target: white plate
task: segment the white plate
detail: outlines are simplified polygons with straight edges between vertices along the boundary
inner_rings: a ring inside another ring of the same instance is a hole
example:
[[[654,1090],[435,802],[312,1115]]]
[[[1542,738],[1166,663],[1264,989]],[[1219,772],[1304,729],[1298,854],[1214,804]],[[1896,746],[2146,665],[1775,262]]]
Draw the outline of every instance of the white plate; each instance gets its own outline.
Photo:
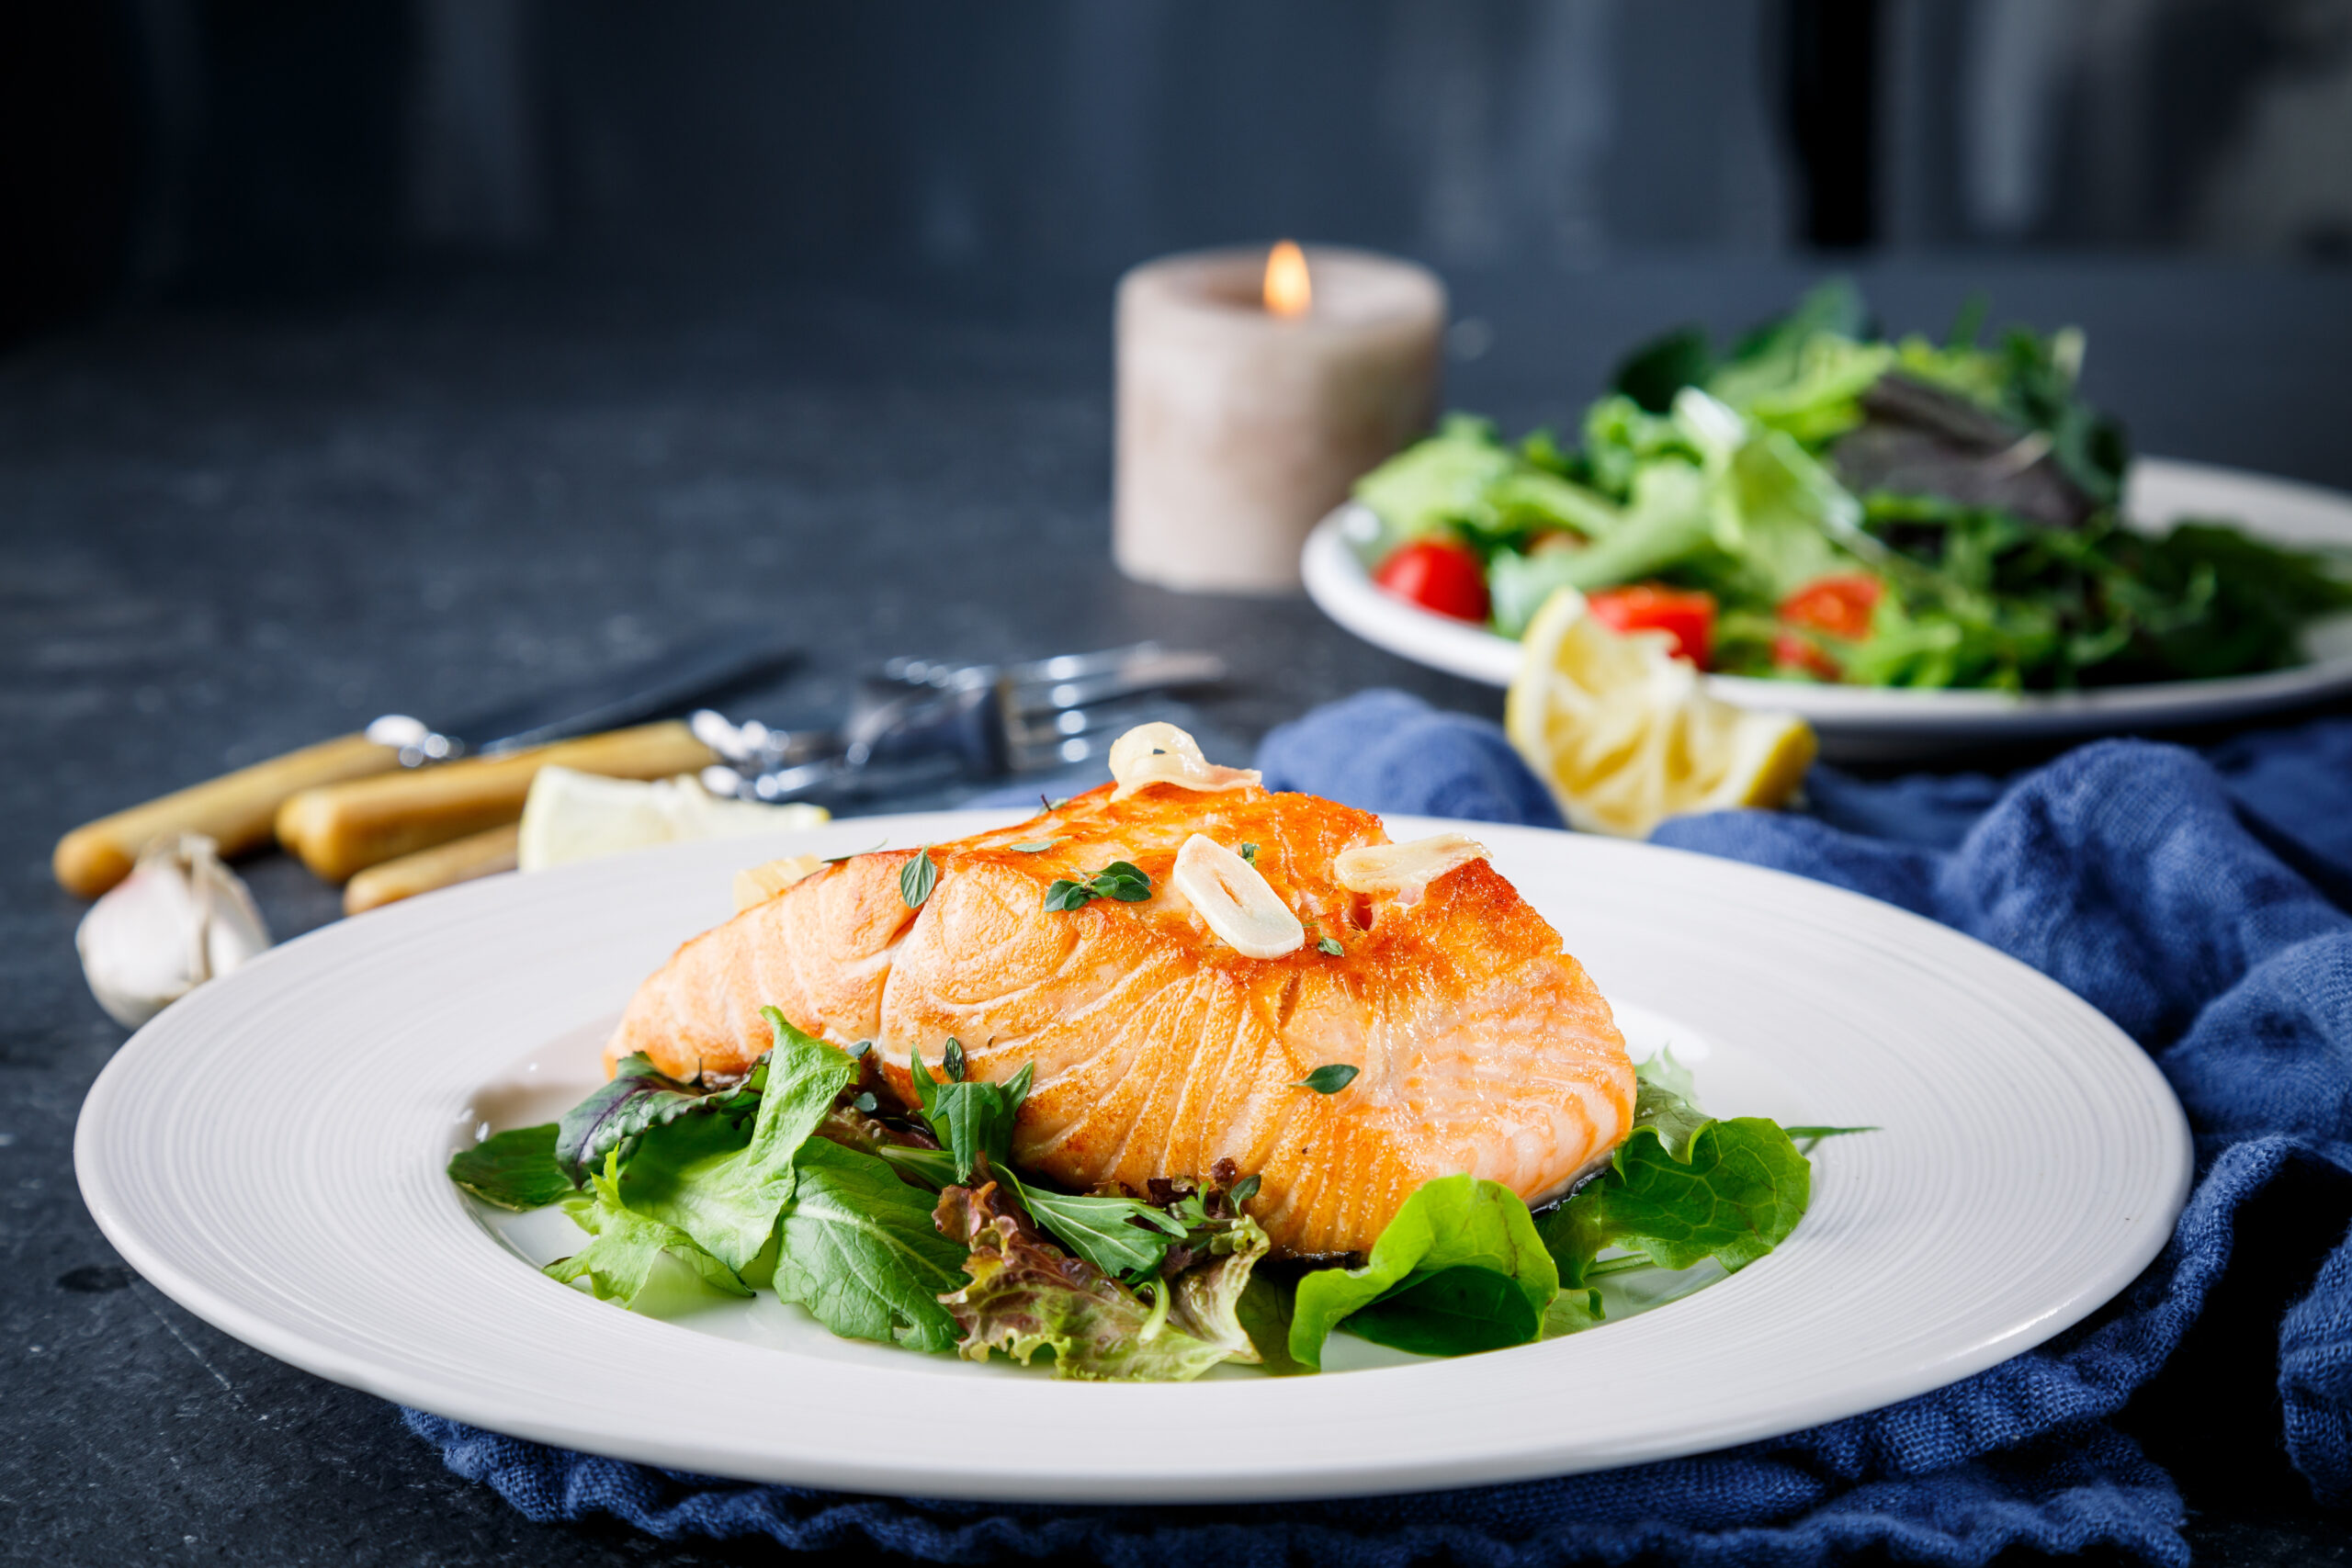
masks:
[[[1610,998],[1694,1053],[1713,1110],[1885,1129],[1822,1146],[1812,1213],[1779,1252],[1736,1276],[1646,1314],[1542,1345],[1453,1360],[1285,1380],[1242,1375],[1186,1385],[1096,1385],[843,1341],[785,1323],[720,1348],[691,1325],[637,1316],[550,1281],[511,1251],[440,1168],[477,1123],[530,1113],[533,1073],[571,1074],[600,1027],[678,942],[727,915],[731,871],[771,852],[841,852],[960,836],[1003,817],[965,813],[848,821],[786,840],[697,844],[469,885],[394,906],[303,937],[171,1008],[130,1040],[92,1089],[77,1130],[76,1166],[86,1203],[124,1258],[190,1311],[265,1351],[334,1381],[513,1435],[697,1472],[879,1493],[1072,1501],[1267,1499],[1431,1488],[1577,1472],[1716,1448],[1847,1416],[1939,1386],[2030,1348],[2109,1300],[2158,1253],[2186,1196],[2191,1156],[2183,1112],[2143,1051],[2086,1003],[1992,949],[1893,908],[1779,873],[1607,839],[1482,825],[1497,863],[1558,927]],[[1399,818],[1400,838],[1442,825]]]
[[[2352,619],[2312,629],[2310,664],[2260,675],[2108,688],[2075,694],[2006,694],[1978,691],[1905,691],[1713,676],[1708,682],[1720,695],[1743,705],[1796,712],[1813,724],[1831,758],[1902,757],[1984,743],[2099,734],[2233,719],[2352,691]],[[1308,594],[1331,618],[1361,637],[1404,658],[1487,684],[1508,686],[1519,662],[1520,644],[1484,628],[1426,611],[1378,590],[1354,545],[1376,538],[1379,525],[1368,511],[1351,502],[1317,525],[1303,551],[1302,571]],[[2127,491],[2126,513],[2143,524],[2162,526],[2180,518],[2229,520],[2265,538],[2293,545],[2352,547],[2352,495],[2208,465],[2149,458],[2133,464]]]

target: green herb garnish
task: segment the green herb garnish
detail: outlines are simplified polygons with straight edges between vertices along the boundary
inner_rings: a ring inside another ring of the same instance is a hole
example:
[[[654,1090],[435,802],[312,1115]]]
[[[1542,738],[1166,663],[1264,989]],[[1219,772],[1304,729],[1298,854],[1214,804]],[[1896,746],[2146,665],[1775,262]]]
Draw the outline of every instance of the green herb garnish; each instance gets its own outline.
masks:
[[[1340,956],[1344,954],[1343,947],[1336,939],[1327,935],[1319,939],[1316,945],[1319,952],[1331,956]]]
[[[930,897],[936,884],[937,869],[925,848],[918,851],[915,857],[901,867],[899,881],[902,902],[910,908],[920,908]]]
[[[1047,851],[1055,847],[1063,840],[1057,838],[1017,842],[1005,847],[1011,852],[1024,853],[1036,853]]]
[[[1254,864],[1259,850],[1259,845],[1253,842],[1242,842],[1238,848],[1240,858],[1247,863]]]
[[[1290,1087],[1305,1087],[1320,1095],[1329,1095],[1344,1089],[1359,1076],[1360,1068],[1350,1064],[1328,1064],[1314,1070]]]
[[[1125,902],[1144,901],[1151,897],[1152,889],[1148,876],[1128,861],[1116,861],[1083,882],[1059,878],[1050,885],[1045,897],[1045,908],[1050,912],[1064,912],[1075,909],[1098,897]]]

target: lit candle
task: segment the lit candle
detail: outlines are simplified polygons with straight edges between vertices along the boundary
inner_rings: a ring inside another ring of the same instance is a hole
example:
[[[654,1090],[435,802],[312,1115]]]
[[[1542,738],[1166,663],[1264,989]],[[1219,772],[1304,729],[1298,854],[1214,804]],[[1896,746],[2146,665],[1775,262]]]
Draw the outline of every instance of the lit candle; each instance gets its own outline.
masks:
[[[1114,554],[1127,576],[1183,590],[1262,592],[1296,589],[1303,540],[1314,523],[1346,498],[1352,481],[1428,428],[1436,412],[1445,290],[1430,271],[1408,262],[1356,251],[1283,243],[1272,250],[1201,252],[1152,262],[1128,272],[1118,288]]]

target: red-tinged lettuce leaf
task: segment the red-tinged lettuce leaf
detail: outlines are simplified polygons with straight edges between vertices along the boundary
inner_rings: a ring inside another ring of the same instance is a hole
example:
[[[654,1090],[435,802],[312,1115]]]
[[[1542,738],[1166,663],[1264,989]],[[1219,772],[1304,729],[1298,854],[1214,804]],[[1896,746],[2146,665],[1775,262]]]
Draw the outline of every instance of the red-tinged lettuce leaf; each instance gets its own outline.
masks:
[[[625,1162],[632,1156],[637,1140],[650,1127],[666,1124],[691,1111],[747,1109],[758,1091],[757,1067],[753,1080],[718,1087],[679,1081],[661,1073],[643,1054],[633,1054],[621,1059],[613,1077],[561,1117],[554,1151],[555,1160],[575,1185],[582,1184],[608,1153],[617,1150]]]
[[[1382,1299],[1437,1272],[1464,1266],[1488,1269],[1511,1280],[1525,1301],[1525,1312],[1514,1311],[1502,1326],[1525,1327],[1530,1339],[1559,1289],[1558,1271],[1523,1201],[1506,1187],[1463,1174],[1430,1180],[1412,1193],[1376,1241],[1365,1267],[1354,1269],[1329,1269],[1308,1274],[1298,1284],[1289,1349],[1295,1360],[1319,1370],[1323,1343],[1343,1322]]]
[[[621,1190],[632,1209],[678,1227],[735,1271],[746,1269],[766,1246],[780,1213],[795,1194],[797,1161],[813,1134],[833,1112],[837,1100],[856,1079],[856,1066],[845,1053],[797,1029],[774,1007],[762,1010],[775,1035],[748,1143],[720,1116],[685,1117],[646,1130],[621,1179]]]
[[[929,1193],[902,1180],[884,1160],[820,1137],[810,1137],[796,1156],[794,1197],[782,1214],[773,1287],[781,1299],[799,1303],[835,1334],[928,1350],[944,1350],[956,1343],[957,1326],[939,1300],[959,1283],[963,1248],[933,1229]]]
[[[498,1207],[521,1212],[546,1206],[573,1194],[574,1184],[554,1159],[558,1125],[548,1123],[537,1126],[507,1130],[453,1155],[446,1169],[450,1179],[478,1199]]]
[[[962,1332],[961,1354],[978,1361],[999,1350],[1026,1365],[1040,1349],[1053,1352],[1055,1376],[1098,1381],[1189,1381],[1222,1361],[1241,1358],[1250,1344],[1226,1300],[1247,1284],[1239,1265],[1204,1284],[1190,1324],[1217,1337],[1204,1338],[1179,1325],[1174,1307],[1179,1291],[1165,1281],[1150,1284],[1151,1302],[1084,1260],[1066,1255],[1015,1210],[992,1180],[976,1190],[951,1185],[940,1196],[936,1215],[939,1230],[971,1248],[962,1266],[969,1282],[941,1300]],[[1222,1261],[1231,1263],[1246,1255],[1237,1251]],[[1250,1264],[1262,1251],[1247,1253]]]
[[[545,1268],[548,1276],[566,1284],[585,1278],[596,1298],[633,1305],[645,1290],[664,1253],[685,1264],[706,1285],[729,1294],[748,1297],[753,1293],[730,1269],[673,1224],[630,1211],[620,1195],[618,1180],[619,1155],[616,1149],[608,1153],[604,1173],[591,1175],[589,1190],[565,1200],[567,1213],[594,1237],[586,1247]]]

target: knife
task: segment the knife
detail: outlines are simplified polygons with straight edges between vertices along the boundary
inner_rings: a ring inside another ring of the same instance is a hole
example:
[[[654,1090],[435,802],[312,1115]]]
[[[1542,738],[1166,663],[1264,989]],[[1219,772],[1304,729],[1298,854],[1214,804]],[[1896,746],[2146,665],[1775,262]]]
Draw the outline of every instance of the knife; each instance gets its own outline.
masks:
[[[59,885],[81,897],[96,897],[127,875],[141,848],[157,837],[185,831],[204,833],[232,857],[268,843],[288,807],[306,796],[318,797],[292,823],[298,840],[316,840],[320,864],[341,870],[338,881],[367,863],[363,842],[403,844],[374,858],[428,846],[513,818],[538,764],[550,761],[641,777],[692,771],[714,760],[681,724],[650,725],[611,737],[592,732],[678,710],[784,667],[794,656],[769,628],[745,626],[702,637],[600,678],[572,683],[435,728],[406,715],[387,715],[363,731],[300,749],[85,824],[61,838],[51,858]],[[413,801],[405,785],[424,785],[423,838],[405,842],[386,829]],[[554,741],[592,735],[569,760]],[[427,782],[432,773],[459,770],[458,778]],[[346,834],[352,827],[370,827],[374,840]],[[514,754],[536,747],[547,751],[525,761]]]

